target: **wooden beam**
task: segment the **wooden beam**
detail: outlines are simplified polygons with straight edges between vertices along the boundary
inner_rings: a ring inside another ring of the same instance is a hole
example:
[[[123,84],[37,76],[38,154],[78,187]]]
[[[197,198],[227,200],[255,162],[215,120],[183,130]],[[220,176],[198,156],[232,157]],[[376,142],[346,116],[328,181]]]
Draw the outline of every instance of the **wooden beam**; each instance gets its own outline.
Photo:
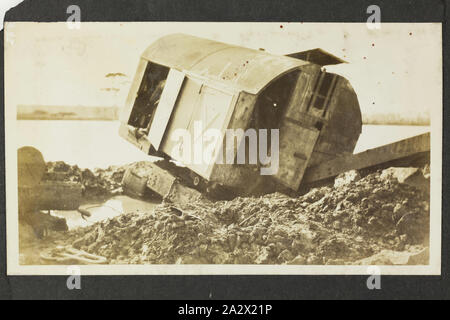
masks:
[[[417,136],[369,150],[356,154],[346,156],[342,156],[332,160],[325,162],[313,167],[308,168],[303,179],[302,183],[310,183],[334,177],[344,172],[355,169],[357,170],[371,167],[395,160],[410,157],[422,153],[430,151],[430,132]]]

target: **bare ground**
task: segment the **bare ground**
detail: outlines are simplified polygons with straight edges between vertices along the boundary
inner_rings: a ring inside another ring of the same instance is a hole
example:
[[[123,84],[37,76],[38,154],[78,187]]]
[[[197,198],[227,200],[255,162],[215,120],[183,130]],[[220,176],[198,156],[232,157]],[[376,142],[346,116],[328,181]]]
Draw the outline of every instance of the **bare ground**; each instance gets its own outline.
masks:
[[[419,188],[404,182],[399,176],[391,173],[402,169],[389,169],[373,173],[361,178],[358,173],[352,172],[337,178],[334,185],[311,189],[307,194],[295,198],[279,193],[269,194],[261,197],[237,198],[233,200],[212,202],[205,199],[185,205],[175,205],[163,202],[150,212],[130,212],[109,220],[67,232],[52,232],[46,239],[40,240],[26,236],[26,231],[21,232],[22,263],[39,263],[37,252],[51,252],[58,246],[69,246],[106,258],[110,264],[304,264],[312,265],[388,264],[428,264],[429,230],[429,191],[425,188]],[[115,175],[98,171],[96,175],[102,174],[109,179]],[[422,175],[427,173],[423,170],[416,170]]]

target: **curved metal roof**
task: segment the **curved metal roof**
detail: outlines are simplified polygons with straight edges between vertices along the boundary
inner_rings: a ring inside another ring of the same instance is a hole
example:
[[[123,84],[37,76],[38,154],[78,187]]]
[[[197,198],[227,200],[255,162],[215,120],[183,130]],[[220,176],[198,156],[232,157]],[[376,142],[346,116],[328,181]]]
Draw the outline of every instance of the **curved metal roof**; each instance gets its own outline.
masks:
[[[310,63],[299,59],[271,54],[264,51],[246,48],[183,34],[173,34],[160,38],[147,48],[141,58],[166,66],[220,82],[255,95],[273,80],[290,71]]]

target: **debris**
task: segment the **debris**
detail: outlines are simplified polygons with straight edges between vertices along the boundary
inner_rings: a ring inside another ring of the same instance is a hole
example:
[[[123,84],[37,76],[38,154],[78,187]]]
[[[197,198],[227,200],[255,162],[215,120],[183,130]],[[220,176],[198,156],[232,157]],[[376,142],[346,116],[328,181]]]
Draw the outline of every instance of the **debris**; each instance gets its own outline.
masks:
[[[83,228],[76,229],[63,234],[55,234],[52,243],[66,244],[71,243],[75,248],[106,257],[110,263],[164,264],[185,263],[230,264],[304,264],[309,265],[379,263],[383,261],[389,264],[424,263],[426,252],[418,254],[429,246],[429,217],[428,196],[426,192],[394,179],[387,179],[379,171],[338,187],[327,186],[313,189],[305,195],[292,197],[279,193],[268,194],[260,197],[236,198],[230,201],[211,202],[203,199],[176,205],[164,202],[149,212],[132,212]]]
[[[65,186],[66,191],[73,188],[80,189],[80,197],[83,197],[83,200],[89,200],[99,198],[104,198],[119,194],[121,193],[122,181],[125,172],[128,166],[116,167],[118,166],[111,166],[106,169],[95,169],[94,172],[88,169],[80,169],[77,165],[71,166],[61,161],[56,162],[48,162],[46,172],[43,178],[43,183],[47,189],[52,189],[59,190]],[[54,201],[55,197],[52,197],[51,201]]]

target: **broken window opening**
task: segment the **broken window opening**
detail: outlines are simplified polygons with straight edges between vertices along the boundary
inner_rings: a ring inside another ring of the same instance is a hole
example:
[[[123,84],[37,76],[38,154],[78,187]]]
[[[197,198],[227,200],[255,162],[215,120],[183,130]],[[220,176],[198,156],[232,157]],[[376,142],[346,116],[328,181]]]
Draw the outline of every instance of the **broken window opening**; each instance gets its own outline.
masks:
[[[128,124],[134,127],[145,129],[146,133],[148,134],[152,120],[159,102],[170,68],[150,62],[147,65],[147,66],[141,83],[135,101],[129,120]]]
[[[253,125],[253,128],[260,129],[266,129],[279,128],[282,116],[283,116],[291,99],[292,93],[299,75],[299,70],[289,73],[276,80],[265,89],[259,96],[256,102],[255,108],[256,112]]]
[[[298,69],[277,79],[260,93],[255,104],[255,111],[252,117],[249,128],[255,129],[258,135],[258,142],[259,140],[259,129],[267,129],[267,151],[271,150],[271,129],[280,129],[282,118],[285,114],[288,106],[291,100],[292,94],[299,76],[300,72]],[[246,162],[248,158],[248,143],[246,146],[246,151],[247,155]]]
[[[323,110],[322,116],[325,116],[327,111],[330,100],[337,82],[336,80],[337,78],[335,74],[325,72],[321,72],[321,73],[316,82],[312,96],[308,108],[309,111],[312,105],[312,107],[318,110]]]

